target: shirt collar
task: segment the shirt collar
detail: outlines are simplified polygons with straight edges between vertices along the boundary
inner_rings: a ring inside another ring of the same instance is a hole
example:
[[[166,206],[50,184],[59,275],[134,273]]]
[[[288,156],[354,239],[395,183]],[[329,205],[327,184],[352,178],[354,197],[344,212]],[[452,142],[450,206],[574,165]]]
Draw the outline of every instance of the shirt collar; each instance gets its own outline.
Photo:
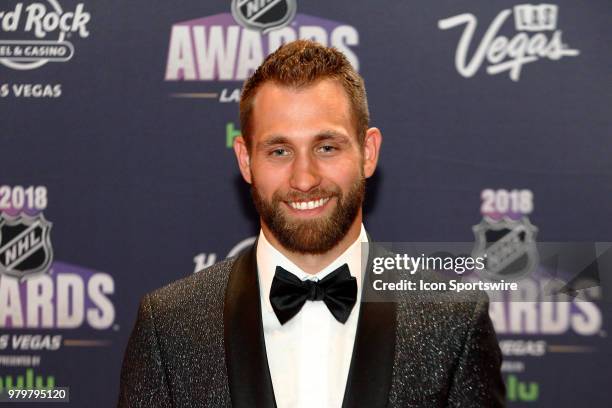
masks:
[[[262,230],[260,230],[256,251],[258,275],[260,290],[260,296],[263,304],[268,312],[273,312],[269,297],[272,282],[275,272],[277,266],[280,266],[296,276],[301,280],[320,280],[345,263],[348,264],[351,275],[357,279],[358,289],[358,300],[361,289],[361,274],[362,247],[361,243],[368,243],[368,238],[364,227],[362,223],[359,237],[337,258],[330,264],[314,275],[305,272],[286,257],[271,244],[266,238]]]

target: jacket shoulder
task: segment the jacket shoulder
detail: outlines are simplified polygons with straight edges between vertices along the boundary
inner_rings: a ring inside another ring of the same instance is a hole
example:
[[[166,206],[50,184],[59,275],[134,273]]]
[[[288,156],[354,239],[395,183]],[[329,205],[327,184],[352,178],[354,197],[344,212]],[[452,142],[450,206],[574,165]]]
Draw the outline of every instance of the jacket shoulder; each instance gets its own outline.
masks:
[[[129,340],[123,364],[119,406],[229,406],[229,391],[227,387],[223,331],[223,312],[226,286],[235,259],[227,259],[182,279],[178,280],[145,295],[141,302],[136,323]]]

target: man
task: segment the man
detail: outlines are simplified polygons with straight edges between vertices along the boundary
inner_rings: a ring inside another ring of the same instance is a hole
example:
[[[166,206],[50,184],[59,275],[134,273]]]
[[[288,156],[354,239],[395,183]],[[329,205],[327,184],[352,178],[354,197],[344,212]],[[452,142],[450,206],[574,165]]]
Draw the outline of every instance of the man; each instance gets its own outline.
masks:
[[[260,215],[261,233],[252,249],[143,297],[126,353],[121,376],[120,406],[279,407],[405,407],[444,406],[493,407],[503,405],[504,388],[500,373],[501,357],[490,319],[486,296],[460,301],[442,297],[433,303],[413,295],[395,302],[360,302],[368,278],[361,268],[361,243],[370,241],[361,222],[365,180],[375,172],[382,139],[379,129],[368,128],[369,116],[363,81],[340,52],[306,40],[289,43],[270,55],[245,84],[240,103],[242,137],[237,138],[234,148],[242,176],[251,186],[254,203]]]

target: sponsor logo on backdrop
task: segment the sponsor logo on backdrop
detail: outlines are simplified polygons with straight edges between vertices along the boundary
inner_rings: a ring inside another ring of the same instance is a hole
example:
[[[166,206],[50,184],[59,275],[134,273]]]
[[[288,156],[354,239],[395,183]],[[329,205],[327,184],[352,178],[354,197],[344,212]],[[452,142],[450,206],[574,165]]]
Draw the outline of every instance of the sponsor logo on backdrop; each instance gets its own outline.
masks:
[[[13,70],[24,71],[34,70],[44,66],[49,63],[64,63],[70,61],[76,53],[76,48],[75,44],[89,37],[88,25],[91,19],[91,15],[85,8],[84,3],[78,3],[73,6],[65,6],[66,1],[54,0],[45,1],[5,1],[0,8],[0,65]],[[62,85],[57,83],[0,83],[0,97],[37,98],[59,98],[62,93]]]
[[[87,26],[92,17],[86,10],[83,3],[79,3],[72,9],[64,9],[58,0],[48,0],[44,2],[17,2],[12,9],[3,8],[0,12],[0,27],[4,36],[0,43],[0,64],[19,70],[29,70],[38,68],[50,62],[65,62],[70,60],[75,52],[75,46],[68,39],[74,37],[86,38],[90,35]],[[7,39],[10,35],[11,39]]]
[[[4,391],[16,388],[23,389],[53,389],[55,386],[55,376],[51,375],[43,374],[32,368],[25,368],[11,374],[6,375],[3,373],[0,377],[0,394]],[[31,356],[20,356],[13,361],[27,361],[29,366],[30,365],[34,366],[38,364],[32,364]],[[4,335],[0,335],[0,343],[3,338],[7,338],[10,336]],[[0,356],[0,366],[3,366],[2,361],[2,356]]]
[[[586,339],[606,338],[607,334],[603,327],[602,313],[595,300],[599,298],[598,287],[588,288],[581,299],[570,299],[563,301],[549,297],[544,302],[537,294],[546,293],[542,288],[550,283],[542,278],[545,266],[540,263],[535,238],[538,231],[529,218],[534,209],[534,194],[530,189],[486,189],[481,192],[481,209],[482,221],[473,227],[476,240],[473,254],[487,254],[488,278],[520,279],[521,290],[510,293],[501,301],[491,301],[489,310],[499,341],[504,360],[502,366],[507,389],[507,399],[512,402],[531,402],[540,400],[542,392],[538,377],[529,371],[529,363],[535,359],[560,358],[567,354],[597,353],[596,341]]]
[[[0,214],[0,274],[22,278],[40,272],[47,271],[53,259],[53,252],[50,240],[51,223],[47,221],[42,213],[32,217],[24,214],[16,217],[8,217],[4,214]]]
[[[484,64],[487,74],[494,75],[507,72],[512,81],[519,81],[524,65],[545,59],[557,61],[565,57],[577,57],[581,51],[572,48],[563,42],[562,35],[562,30],[558,28],[559,16],[559,6],[552,4],[521,4],[508,9],[500,11],[490,24],[480,39],[475,38],[475,34],[478,24],[478,19],[474,14],[466,13],[439,20],[438,25],[439,29],[446,30],[458,27],[464,27],[459,39],[455,54],[455,66],[459,74],[466,78],[474,76]],[[511,26],[514,22],[513,31]]]
[[[232,0],[231,7],[232,17],[245,28],[262,31],[264,33],[280,28],[290,23],[295,16],[297,8],[296,0]]]
[[[472,226],[476,241],[472,256],[486,258],[486,264],[484,272],[489,279],[503,279],[507,280],[518,279],[532,273],[538,265],[539,260],[535,237],[538,229],[530,223],[529,216],[533,209],[533,193],[529,190],[514,190],[510,191],[503,189],[495,190],[487,189],[481,192],[482,203],[481,210],[483,217],[478,225]]]
[[[221,103],[239,102],[242,82],[263,62],[264,58],[283,44],[298,39],[311,39],[326,45],[334,46],[344,53],[355,68],[359,70],[359,61],[354,49],[359,43],[359,34],[357,29],[350,25],[308,15],[289,13],[289,19],[278,26],[245,28],[245,18],[235,17],[230,12],[175,23],[171,29],[164,79],[172,84],[170,96],[178,98],[203,98],[214,99]],[[289,11],[293,1],[242,1],[233,2],[246,16],[246,20],[253,21],[270,14],[270,21],[277,21],[285,4]],[[188,82],[190,89],[185,92],[185,84],[180,82]]]
[[[540,386],[538,382],[534,381],[520,381],[518,375],[510,374],[505,377],[506,391],[506,397],[509,402],[533,402],[538,401],[540,393]]]
[[[8,375],[0,379],[0,389],[17,384],[13,379],[30,378],[35,366],[37,372],[51,352],[68,353],[72,347],[91,347],[98,348],[110,345],[115,332],[120,328],[115,323],[115,309],[112,299],[115,289],[114,277],[106,273],[56,260],[54,256],[52,223],[43,215],[49,203],[47,186],[17,186],[1,185],[0,191],[0,370]],[[55,385],[54,376],[45,376],[47,385],[37,385],[37,389]],[[17,369],[21,372],[11,372]]]
[[[234,141],[236,137],[240,136],[240,129],[236,127],[237,125],[233,122],[228,122],[226,125],[226,131],[225,136],[226,144],[226,148],[231,149],[233,146]]]

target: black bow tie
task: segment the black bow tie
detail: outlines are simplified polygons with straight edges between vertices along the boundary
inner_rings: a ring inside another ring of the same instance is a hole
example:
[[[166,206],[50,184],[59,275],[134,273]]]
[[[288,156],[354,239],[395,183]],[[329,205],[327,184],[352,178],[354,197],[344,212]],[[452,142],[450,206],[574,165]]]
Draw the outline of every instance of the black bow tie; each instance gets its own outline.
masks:
[[[299,312],[307,300],[322,300],[336,320],[342,323],[346,322],[356,301],[357,293],[357,285],[356,278],[351,276],[347,263],[343,265],[318,282],[308,280],[302,281],[291,273],[279,266],[276,267],[275,275],[273,279],[269,298],[274,311],[281,324],[285,324]]]

